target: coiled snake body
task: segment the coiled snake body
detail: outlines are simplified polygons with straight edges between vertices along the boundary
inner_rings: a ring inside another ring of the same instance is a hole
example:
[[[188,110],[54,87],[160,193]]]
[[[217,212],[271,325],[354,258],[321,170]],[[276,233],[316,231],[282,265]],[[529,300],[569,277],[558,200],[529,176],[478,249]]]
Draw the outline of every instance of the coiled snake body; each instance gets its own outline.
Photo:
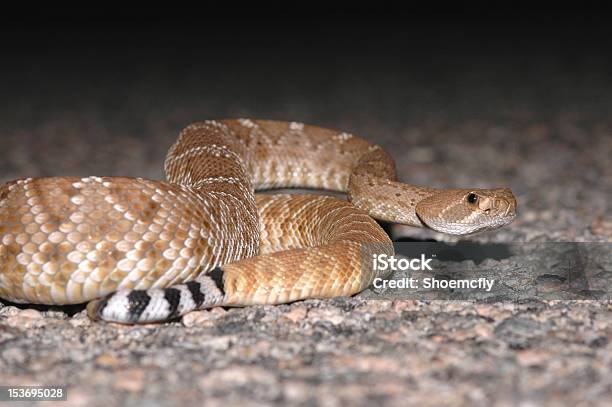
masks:
[[[167,320],[204,307],[283,303],[301,299],[352,295],[366,288],[379,273],[366,266],[373,253],[394,253],[390,239],[371,217],[456,234],[465,234],[497,228],[511,222],[516,215],[516,201],[509,189],[435,189],[397,183],[393,159],[382,149],[350,134],[297,123],[241,119],[195,123],[184,129],[168,153],[165,164],[167,182],[115,177],[21,179],[0,187],[0,297],[18,303],[68,304],[88,302],[88,314],[93,318],[126,323],[137,323]],[[255,188],[300,187],[347,191],[350,203],[332,197],[308,195],[254,195]]]

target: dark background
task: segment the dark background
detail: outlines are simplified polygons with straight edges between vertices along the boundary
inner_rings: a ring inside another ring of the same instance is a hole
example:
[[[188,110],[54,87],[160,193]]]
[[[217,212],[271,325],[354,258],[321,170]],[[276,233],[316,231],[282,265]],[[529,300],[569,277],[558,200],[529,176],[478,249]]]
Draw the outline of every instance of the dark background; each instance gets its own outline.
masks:
[[[34,15],[24,19],[9,20],[2,26],[0,79],[2,94],[0,105],[4,110],[23,102],[37,115],[78,109],[94,103],[109,114],[130,114],[135,124],[139,120],[131,94],[142,95],[141,108],[176,109],[191,103],[207,103],[206,118],[256,111],[263,116],[279,116],[277,110],[289,110],[324,123],[333,123],[337,108],[352,112],[354,127],[365,120],[395,121],[420,121],[435,113],[464,116],[503,115],[506,108],[528,103],[546,115],[588,103],[591,111],[609,108],[610,34],[608,19],[595,13],[482,15],[418,13],[388,14],[333,10],[309,11],[297,10],[282,16],[270,13],[237,10],[210,10],[167,19],[136,14],[119,18],[102,15]],[[338,88],[348,89],[346,93],[335,93]]]

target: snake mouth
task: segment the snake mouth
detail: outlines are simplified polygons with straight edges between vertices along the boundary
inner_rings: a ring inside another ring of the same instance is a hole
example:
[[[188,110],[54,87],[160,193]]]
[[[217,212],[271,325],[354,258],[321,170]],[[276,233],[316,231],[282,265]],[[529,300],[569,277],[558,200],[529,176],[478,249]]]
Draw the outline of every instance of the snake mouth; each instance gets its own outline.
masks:
[[[417,214],[420,221],[427,227],[437,232],[453,235],[472,235],[478,233],[494,230],[509,224],[516,218],[516,211],[510,207],[505,210],[503,214],[493,217],[489,214],[486,215],[488,219],[477,222],[468,223],[459,221],[440,220],[435,218],[427,219],[424,217]]]
[[[439,221],[436,218],[426,219],[427,218],[418,214],[416,215],[422,223],[427,227],[437,232],[453,235],[466,235],[476,233],[480,231],[479,229],[472,227],[474,225],[467,225],[463,223],[457,222],[443,221]]]

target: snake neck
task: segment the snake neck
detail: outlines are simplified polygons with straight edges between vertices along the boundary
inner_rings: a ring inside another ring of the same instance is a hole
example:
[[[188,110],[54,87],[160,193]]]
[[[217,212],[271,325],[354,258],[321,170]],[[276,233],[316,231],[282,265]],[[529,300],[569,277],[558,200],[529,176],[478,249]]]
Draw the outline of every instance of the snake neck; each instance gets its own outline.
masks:
[[[372,144],[359,158],[351,170],[346,189],[348,198],[354,205],[363,210],[376,219],[384,221],[419,227],[425,226],[419,218],[416,212],[416,207],[418,203],[436,193],[436,189],[407,184],[396,181],[396,172],[394,162],[387,152],[378,146]]]
[[[348,199],[356,206],[365,211],[371,216],[378,220],[402,224],[417,227],[425,227],[416,213],[416,206],[422,200],[431,196],[436,193],[437,189],[410,185],[384,178],[371,176],[355,173],[350,177],[347,193]]]

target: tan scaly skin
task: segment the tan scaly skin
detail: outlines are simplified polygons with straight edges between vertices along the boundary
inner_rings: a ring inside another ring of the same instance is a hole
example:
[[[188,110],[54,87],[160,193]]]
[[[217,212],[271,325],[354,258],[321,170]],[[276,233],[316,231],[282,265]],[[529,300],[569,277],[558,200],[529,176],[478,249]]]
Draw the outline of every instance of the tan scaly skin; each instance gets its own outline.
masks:
[[[165,165],[168,182],[116,177],[18,179],[0,187],[0,297],[18,303],[58,304],[89,303],[88,312],[92,318],[125,323],[140,323],[172,319],[195,309],[224,305],[276,304],[303,299],[353,295],[369,286],[375,277],[383,276],[366,266],[373,253],[394,253],[390,239],[371,217],[458,235],[494,229],[510,223],[516,217],[516,201],[509,189],[436,189],[397,183],[394,162],[385,151],[351,134],[295,123],[241,119],[195,123],[187,127],[170,150]],[[346,191],[351,203],[326,196],[292,195],[254,196],[254,190],[280,187],[299,187]]]

